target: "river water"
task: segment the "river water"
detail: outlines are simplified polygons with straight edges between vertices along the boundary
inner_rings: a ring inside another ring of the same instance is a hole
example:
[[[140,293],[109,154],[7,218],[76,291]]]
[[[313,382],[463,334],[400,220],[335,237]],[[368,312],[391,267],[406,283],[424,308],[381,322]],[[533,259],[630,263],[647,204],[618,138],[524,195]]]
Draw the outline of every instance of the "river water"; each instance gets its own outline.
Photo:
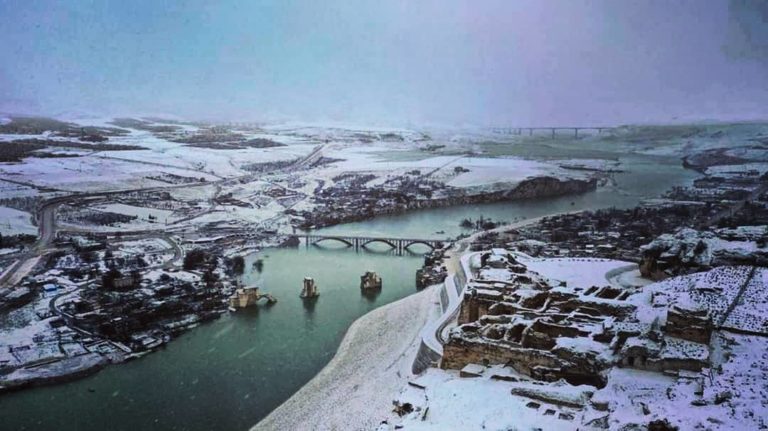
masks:
[[[108,367],[95,375],[69,383],[24,390],[0,396],[0,430],[242,430],[252,426],[312,378],[333,356],[346,330],[354,320],[371,310],[415,292],[414,276],[423,259],[418,255],[395,256],[381,249],[377,252],[354,252],[349,249],[305,247],[295,249],[265,250],[258,257],[264,260],[261,274],[250,266],[257,256],[248,256],[245,282],[258,285],[279,299],[277,304],[238,311],[189,331],[158,352],[128,363]],[[323,233],[338,233],[441,238],[461,233],[458,223],[464,218],[481,216],[510,221],[564,211],[615,206],[628,207],[647,197],[654,197],[674,185],[686,184],[696,177],[695,173],[682,169],[678,159],[610,153],[605,157],[620,158],[628,172],[614,174],[615,184],[584,195],[520,202],[500,203],[427,210],[323,229]],[[361,296],[358,277],[366,270],[374,270],[383,276],[384,286],[379,296],[372,298]],[[313,276],[318,283],[321,295],[314,303],[306,303],[298,297],[304,276]],[[593,153],[559,149],[555,155],[565,157],[595,157]],[[551,154],[530,155],[542,159],[551,158]]]

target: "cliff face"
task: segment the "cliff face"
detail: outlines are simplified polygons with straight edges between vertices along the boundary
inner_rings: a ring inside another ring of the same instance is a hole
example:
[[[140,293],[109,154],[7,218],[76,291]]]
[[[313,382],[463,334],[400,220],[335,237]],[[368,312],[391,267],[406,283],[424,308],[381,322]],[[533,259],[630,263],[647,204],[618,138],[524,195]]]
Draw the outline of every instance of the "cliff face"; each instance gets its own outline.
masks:
[[[553,177],[536,177],[521,182],[516,188],[511,190],[507,199],[524,199],[559,196],[573,194],[582,193],[596,189],[597,183],[597,179],[583,180],[579,180],[573,179],[563,180]]]
[[[442,207],[459,205],[496,202],[549,197],[583,193],[597,189],[597,179],[588,180],[570,179],[561,180],[554,177],[535,177],[521,182],[513,188],[507,190],[470,194],[458,194],[443,198],[411,201],[407,205],[407,209],[416,209]]]
[[[377,216],[403,213],[413,210],[485,203],[559,196],[582,193],[595,190],[597,186],[597,179],[561,179],[546,176],[527,179],[512,187],[505,190],[473,192],[458,188],[448,188],[448,196],[428,199],[412,199],[406,198],[396,203],[379,201],[368,199],[353,211],[341,211],[322,207],[317,211],[304,213],[305,220],[304,226],[312,226],[316,228],[369,219]]]

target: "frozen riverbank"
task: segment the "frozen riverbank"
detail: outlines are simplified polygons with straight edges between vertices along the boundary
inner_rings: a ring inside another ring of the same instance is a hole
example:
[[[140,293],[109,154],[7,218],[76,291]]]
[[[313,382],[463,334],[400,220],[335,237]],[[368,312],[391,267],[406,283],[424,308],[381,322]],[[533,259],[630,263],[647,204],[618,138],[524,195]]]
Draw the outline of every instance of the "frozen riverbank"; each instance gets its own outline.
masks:
[[[411,376],[411,366],[421,342],[419,334],[424,325],[439,314],[439,303],[434,286],[425,290],[374,310],[360,318],[351,325],[336,354],[330,362],[322,371],[290,398],[254,427],[253,431],[282,429],[303,430],[328,430],[335,429],[354,430],[375,428],[385,418],[392,405],[392,398]]]
[[[373,311],[360,318],[350,327],[333,359],[317,376],[255,426],[252,430],[293,429],[319,429],[323,430],[340,429],[374,429],[387,417],[392,408],[392,401],[412,376],[412,366],[422,340],[423,330],[430,323],[434,324],[441,315],[438,293],[443,286],[437,285]],[[471,241],[477,237],[478,233],[458,242],[449,254],[447,261],[450,272],[455,273],[459,267],[459,259]],[[541,218],[532,218],[495,229],[500,231],[524,226],[536,222]]]

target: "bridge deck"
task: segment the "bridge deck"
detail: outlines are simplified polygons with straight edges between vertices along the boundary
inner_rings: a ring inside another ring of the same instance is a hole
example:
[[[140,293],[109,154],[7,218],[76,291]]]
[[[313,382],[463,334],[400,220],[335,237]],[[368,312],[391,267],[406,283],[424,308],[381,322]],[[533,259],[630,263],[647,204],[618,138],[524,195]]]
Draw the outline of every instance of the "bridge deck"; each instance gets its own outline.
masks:
[[[385,243],[395,248],[406,248],[416,244],[423,244],[431,248],[436,248],[443,244],[451,243],[451,239],[436,239],[387,237],[369,236],[341,235],[325,235],[303,234],[295,236],[305,239],[307,244],[319,242],[325,240],[333,240],[341,242],[351,246],[357,247],[364,246],[370,243],[377,242]]]

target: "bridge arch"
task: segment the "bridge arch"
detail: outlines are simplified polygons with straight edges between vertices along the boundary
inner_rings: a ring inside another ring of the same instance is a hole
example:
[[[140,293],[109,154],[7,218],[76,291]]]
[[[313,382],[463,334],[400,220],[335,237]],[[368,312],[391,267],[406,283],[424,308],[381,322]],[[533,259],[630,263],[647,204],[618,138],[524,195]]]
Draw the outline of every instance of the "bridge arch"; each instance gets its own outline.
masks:
[[[433,250],[436,248],[434,242],[430,241],[416,240],[415,240],[407,242],[404,246],[404,249],[408,249],[413,245],[421,244],[426,246]]]
[[[306,245],[316,245],[321,242],[326,241],[334,241],[339,242],[349,247],[365,247],[369,244],[374,243],[383,243],[396,250],[405,250],[417,245],[425,245],[428,249],[433,250],[444,244],[450,244],[450,239],[426,239],[406,238],[384,237],[371,237],[340,235],[319,235],[305,234],[303,235],[295,235],[304,238]]]
[[[364,247],[369,244],[374,243],[383,243],[388,245],[393,248],[397,248],[397,244],[393,242],[386,239],[382,239],[375,238],[364,241],[360,244],[363,248]]]
[[[336,241],[345,244],[350,247],[353,247],[354,245],[352,242],[340,237],[322,237],[320,238],[314,238],[311,240],[313,245],[319,243],[323,241]]]

